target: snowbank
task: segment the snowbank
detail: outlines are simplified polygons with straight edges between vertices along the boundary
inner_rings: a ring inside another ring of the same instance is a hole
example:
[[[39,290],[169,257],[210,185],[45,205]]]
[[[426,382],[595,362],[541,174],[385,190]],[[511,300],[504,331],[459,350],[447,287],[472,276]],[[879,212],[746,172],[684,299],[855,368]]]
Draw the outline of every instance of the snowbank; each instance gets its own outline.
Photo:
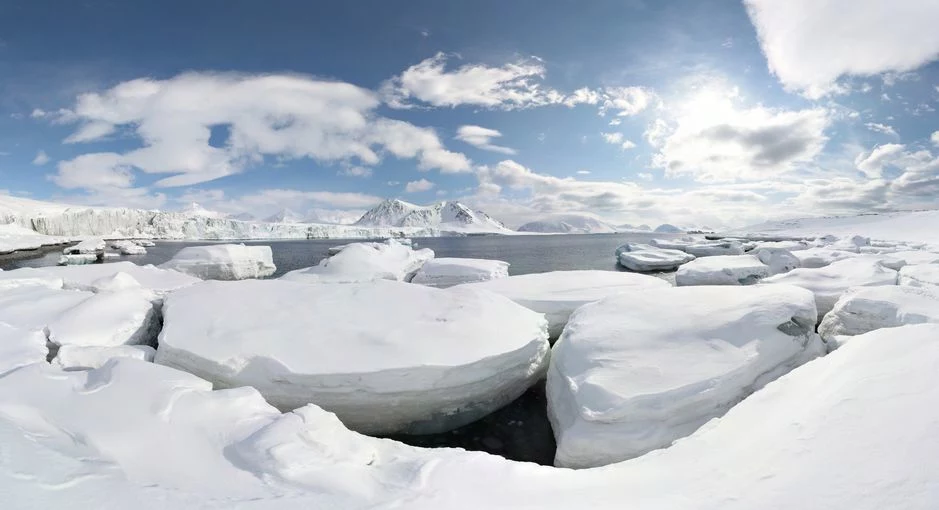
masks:
[[[754,255],[724,255],[699,258],[689,262],[679,267],[676,274],[676,285],[681,286],[706,285],[752,285],[771,274],[770,268]]]
[[[810,291],[790,286],[755,286],[737,289],[709,287],[647,289],[639,299],[631,295],[616,296],[579,308],[554,349],[547,383],[549,414],[558,444],[555,465],[566,467],[589,467],[613,463],[668,446],[673,440],[686,436],[711,419],[722,414],[747,395],[795,367],[825,352],[820,339],[814,332],[817,311]]]
[[[432,433],[467,424],[512,401],[543,375],[547,365],[548,345],[544,318],[498,295],[461,288],[442,290],[399,282],[380,281],[361,284],[330,284],[312,285],[276,280],[266,281],[208,282],[174,292],[166,298],[156,362],[203,376],[221,387],[254,386],[277,408],[293,409],[311,402],[336,413],[350,428],[369,433]]]
[[[153,291],[158,295],[199,282],[198,278],[173,270],[158,268],[152,265],[141,266],[127,261],[83,266],[47,267],[31,270],[25,268],[6,272],[9,274],[16,274],[22,272],[31,271],[23,274],[41,274],[48,278],[61,280],[65,289],[88,290],[94,292],[107,289],[112,290],[138,288],[126,278],[131,277],[141,288]]]
[[[219,244],[213,245],[187,247],[183,248],[170,260],[159,267],[174,270],[204,279],[217,280],[238,280],[250,278],[262,278],[272,275],[276,270],[273,260],[272,249],[268,246],[246,246],[242,244]]]
[[[939,323],[939,289],[898,286],[855,287],[844,293],[819,325],[818,332],[824,340],[834,347],[845,341],[834,337],[856,336],[877,329],[895,327],[908,324],[931,323]]]
[[[435,258],[424,263],[412,278],[411,283],[440,287],[447,287],[467,283],[473,283],[508,277],[508,271],[509,263],[503,261],[482,259],[456,258]]]
[[[892,269],[898,270],[907,265],[934,264],[939,263],[939,253],[917,250],[903,250],[883,255],[882,260],[883,265]]]
[[[291,271],[280,278],[285,280],[308,283],[343,283],[366,282],[384,279],[388,280],[409,281],[417,270],[426,262],[434,258],[434,251],[425,248],[416,250],[393,239],[389,239],[384,242],[354,243],[330,249],[336,253],[322,260],[317,266]]]

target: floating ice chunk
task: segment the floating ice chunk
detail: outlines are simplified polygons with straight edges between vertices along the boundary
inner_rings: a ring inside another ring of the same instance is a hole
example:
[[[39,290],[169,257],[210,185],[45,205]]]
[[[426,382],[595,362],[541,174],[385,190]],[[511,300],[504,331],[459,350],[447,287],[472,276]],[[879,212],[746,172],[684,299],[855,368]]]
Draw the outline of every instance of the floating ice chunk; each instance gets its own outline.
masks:
[[[741,255],[745,252],[740,242],[732,241],[706,241],[688,245],[683,248],[683,251],[696,257],[718,256],[725,255]]]
[[[128,240],[123,240],[119,241],[111,242],[111,247],[118,250],[122,255],[139,255],[146,254],[147,252],[146,248],[136,242]]]
[[[45,362],[48,353],[45,336],[41,330],[28,330],[17,328],[6,323],[0,322],[0,376],[14,369],[34,363]]]
[[[440,287],[447,287],[465,283],[473,283],[508,277],[508,271],[509,263],[503,261],[482,259],[458,258],[435,258],[424,263],[411,280],[411,283]]]
[[[788,250],[780,248],[760,248],[751,252],[763,263],[769,266],[771,275],[785,273],[797,268],[801,267],[801,262],[793,253]]]
[[[308,283],[342,283],[365,282],[380,280],[388,280],[409,281],[417,270],[426,262],[434,258],[434,252],[428,248],[415,250],[392,239],[379,243],[354,243],[334,248],[335,254],[321,261],[317,266],[288,272],[280,279]]]
[[[899,286],[854,287],[845,292],[821,322],[818,331],[822,338],[831,344],[834,337],[851,337],[882,328],[895,327],[908,324],[929,323],[939,323],[939,289]],[[844,343],[841,339],[838,344]]]
[[[67,255],[90,254],[96,254],[104,251],[106,247],[106,242],[100,238],[90,238],[85,240],[84,240],[73,246],[68,247],[63,250],[63,254]]]
[[[935,264],[939,263],[939,253],[916,250],[903,250],[884,255],[881,260],[883,265],[892,269],[899,270],[904,266],[908,265]]]
[[[699,241],[697,239],[691,236],[681,236],[683,237],[672,239],[651,239],[648,244],[657,248],[684,251],[684,248]]]
[[[145,345],[88,346],[76,345],[64,345],[59,347],[51,363],[55,366],[65,369],[98,369],[113,358],[130,358],[145,361],[152,361],[156,351],[153,347]]]
[[[709,420],[720,415],[749,394],[797,366],[825,352],[819,336],[815,333],[816,311],[812,292],[792,286],[755,286],[743,288],[699,287],[648,289],[639,296],[624,294],[587,305],[576,311],[553,352],[547,382],[549,416],[558,443],[555,465],[566,467],[592,467],[628,459],[671,444],[676,439],[690,434]]]
[[[152,240],[144,239],[135,239],[131,241],[141,247],[152,247],[156,245]]]
[[[513,401],[545,373],[549,350],[544,317],[495,294],[460,288],[442,290],[400,282],[383,281],[355,284],[306,284],[275,280],[268,281],[206,282],[167,295],[156,361],[205,377],[220,387],[249,385],[258,389],[270,403],[282,409],[294,409],[312,402],[337,414],[348,427],[368,433],[434,433],[467,424]]]
[[[61,266],[76,265],[83,265],[95,263],[102,259],[104,254],[84,253],[82,254],[67,254],[60,257],[57,264]]]
[[[917,287],[939,287],[939,264],[933,264],[923,264],[907,265],[900,268],[899,273],[899,285]]]
[[[55,345],[113,346],[125,344],[146,344],[154,341],[159,331],[158,316],[150,299],[151,294],[141,291],[123,291],[119,292],[104,292],[96,294],[66,310],[48,324],[49,341]]]
[[[186,247],[182,249],[169,261],[161,265],[161,268],[179,271],[199,278],[211,280],[239,280],[253,278],[263,278],[271,275],[277,270],[273,262],[272,249],[268,246],[246,246],[242,244],[217,244],[211,245]]]
[[[685,263],[695,259],[695,256],[679,250],[657,248],[650,245],[627,243],[616,249],[617,262],[622,266],[630,270],[640,272],[663,271],[673,270]]]
[[[461,286],[479,290],[494,292],[510,299],[516,303],[536,312],[545,314],[548,322],[549,336],[554,339],[560,335],[572,312],[582,305],[602,299],[611,295],[628,292],[634,295],[641,295],[642,289],[671,286],[664,280],[650,276],[631,273],[593,270],[581,270],[579,271],[559,271],[521,275]]]
[[[797,258],[802,268],[819,268],[827,266],[836,261],[858,256],[853,253],[840,250],[834,250],[827,248],[811,248],[809,249],[792,252],[793,256]]]
[[[689,262],[679,267],[676,276],[676,285],[681,286],[706,285],[753,285],[771,274],[770,268],[754,255],[728,255],[720,256],[703,257]]]
[[[897,272],[882,265],[878,258],[870,256],[859,256],[835,262],[822,268],[800,268],[786,273],[773,276],[763,280],[764,283],[779,283],[795,285],[814,291],[819,317],[823,317],[831,310],[835,303],[849,287],[860,286],[897,285]]]

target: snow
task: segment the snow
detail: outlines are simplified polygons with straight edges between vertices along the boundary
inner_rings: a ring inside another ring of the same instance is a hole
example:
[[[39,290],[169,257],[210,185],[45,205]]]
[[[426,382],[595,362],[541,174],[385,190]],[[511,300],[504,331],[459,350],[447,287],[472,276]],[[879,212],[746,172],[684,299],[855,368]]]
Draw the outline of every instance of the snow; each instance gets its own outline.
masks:
[[[679,267],[676,274],[676,285],[681,286],[706,285],[752,285],[771,274],[770,267],[761,262],[759,258],[753,255],[725,255],[699,258],[691,261]]]
[[[91,296],[67,310],[62,311],[57,317],[48,324],[49,341],[55,345],[111,346],[126,344],[146,344],[154,341],[159,330],[159,320],[148,293],[131,290],[116,292],[102,292]]]
[[[22,286],[41,286],[53,289],[59,289],[63,288],[64,280],[59,276],[55,276],[44,269],[30,268],[21,268],[15,270],[0,272],[0,291]]]
[[[156,245],[153,241],[145,239],[135,239],[131,241],[141,247],[152,247]]]
[[[170,293],[164,304],[164,328],[160,335],[156,362],[176,367],[209,379],[219,387],[254,386],[277,408],[293,409],[312,402],[337,414],[350,428],[369,433],[430,433],[444,431],[473,421],[514,400],[544,374],[549,356],[545,318],[497,295],[459,287],[443,290],[400,282],[380,281],[361,284],[326,284],[310,285],[278,280],[205,283]]]
[[[686,246],[693,244],[699,241],[697,238],[690,236],[681,236],[683,237],[672,239],[653,239],[648,243],[657,248],[677,250],[683,251]]]
[[[674,270],[681,265],[695,259],[695,256],[679,250],[657,248],[650,245],[627,243],[616,249],[617,262],[624,267],[633,271],[641,272]]]
[[[801,251],[811,249],[812,245],[806,241],[787,240],[783,241],[761,241],[756,243],[753,250],[767,249],[774,250],[785,250],[791,252]]]
[[[835,337],[855,336],[877,329],[895,327],[908,324],[931,323],[939,323],[939,289],[899,286],[879,286],[875,287],[857,287],[846,291],[819,325],[818,331],[822,338],[831,344]],[[838,343],[842,343],[844,339],[838,339]]]
[[[789,272],[794,269],[801,267],[801,262],[791,251],[781,248],[760,248],[751,252],[763,263],[769,266],[770,274],[772,275]]]
[[[75,245],[66,248],[62,251],[66,255],[91,254],[96,254],[104,251],[106,247],[106,243],[103,239],[97,238],[91,238],[82,241]]]
[[[696,257],[718,256],[725,255],[741,255],[745,252],[740,242],[732,241],[706,241],[704,242],[692,243],[681,248],[683,251]]]
[[[653,232],[660,233],[682,233],[683,230],[673,225],[669,224],[662,224],[655,228]]]
[[[42,235],[28,228],[13,224],[0,224],[0,255],[7,254],[17,251],[22,251],[35,250],[45,246],[64,244],[69,242],[69,238]],[[0,196],[0,201],[5,197]]]
[[[856,253],[860,253],[862,248],[870,247],[871,242],[870,238],[857,235],[843,238],[831,243],[823,242],[819,243],[820,245],[832,249]]]
[[[152,265],[138,265],[128,261],[122,261],[113,263],[82,266],[46,267],[39,269],[24,268],[9,271],[4,275],[16,275],[20,274],[62,281],[61,288],[87,290],[94,292],[102,290],[114,290],[136,288],[136,286],[125,277],[130,276],[141,288],[153,291],[158,295],[199,282],[198,278],[172,270],[158,268]]]
[[[898,282],[901,286],[924,287],[939,287],[939,264],[917,264],[903,266],[899,271],[899,278]]]
[[[58,261],[58,265],[62,266],[77,265],[82,265],[93,264],[104,258],[102,254],[86,253],[84,254],[66,254],[61,256]]]
[[[62,345],[57,351],[51,362],[53,366],[65,369],[98,369],[114,358],[130,358],[148,362],[152,361],[156,352],[154,348],[146,345],[85,346],[81,345]]]
[[[60,315],[91,297],[91,293],[82,291],[57,289],[42,285],[22,285],[3,289],[0,293],[0,321],[14,327],[27,330],[43,330]],[[14,273],[21,270],[3,272],[3,274]]]
[[[594,216],[585,214],[568,214],[564,215],[555,215],[545,218],[527,223],[517,228],[519,232],[554,233],[561,234],[586,234],[609,233],[616,233],[618,229]]]
[[[112,248],[117,249],[122,255],[141,255],[147,253],[146,248],[133,241],[127,240],[122,240],[120,241],[116,241],[111,243]]]
[[[342,283],[365,282],[383,279],[390,280],[409,281],[422,265],[434,257],[434,251],[425,248],[416,250],[393,239],[389,239],[384,242],[354,243],[330,249],[334,254],[320,261],[317,266],[291,271],[280,278],[285,280],[308,283]]]
[[[881,258],[883,265],[892,269],[898,270],[904,266],[908,265],[931,264],[939,263],[939,253],[917,250],[902,250],[887,254]]]
[[[851,258],[856,256],[856,254],[848,252],[826,248],[811,248],[809,249],[796,251],[791,253],[799,260],[801,268],[819,268],[827,266],[836,261]]]
[[[447,287],[467,283],[472,283],[508,277],[509,263],[503,261],[482,259],[458,258],[435,258],[424,263],[411,280],[411,283],[440,287]]]
[[[482,211],[474,211],[459,202],[445,201],[426,206],[420,206],[395,199],[382,202],[364,214],[354,225],[365,227],[380,227],[417,228],[439,232],[464,233],[486,233],[507,234],[513,232]],[[393,237],[388,235],[372,237]]]
[[[668,445],[725,412],[749,394],[783,374],[824,352],[820,338],[815,334],[816,312],[812,292],[792,286],[754,286],[745,288],[701,287],[648,289],[639,296],[630,294],[611,297],[577,310],[553,351],[547,382],[548,409],[558,446],[555,465],[565,467],[593,467],[625,460]]]
[[[526,308],[545,315],[548,322],[549,336],[555,338],[559,337],[572,312],[582,306],[609,296],[625,292],[630,294],[647,289],[670,286],[667,281],[650,276],[630,273],[593,270],[581,270],[577,271],[559,271],[512,276],[485,282],[463,285],[455,288],[467,288],[492,292],[499,294]]]
[[[894,241],[915,241],[921,243],[932,243],[939,244],[939,231],[935,227],[939,222],[939,209],[926,211],[907,211],[887,213],[866,214],[854,216],[807,218],[773,221],[728,232],[728,235],[738,235],[750,237],[754,234],[808,237],[817,237],[828,235],[847,237],[860,233],[875,239]]]
[[[776,283],[796,285],[814,291],[818,312],[818,317],[822,317],[830,311],[835,303],[849,287],[860,286],[897,285],[897,272],[882,265],[877,257],[869,256],[860,256],[835,262],[821,268],[801,268],[764,279],[764,283]]]
[[[268,246],[246,246],[242,244],[217,244],[213,245],[184,247],[175,254],[172,259],[160,266],[160,268],[174,270],[204,279],[225,280],[238,280],[250,278],[262,278],[272,275],[276,270],[273,260],[272,249]]]
[[[3,374],[20,367],[39,362],[45,362],[47,354],[46,338],[41,330],[26,330],[14,327],[0,321],[0,378]]]

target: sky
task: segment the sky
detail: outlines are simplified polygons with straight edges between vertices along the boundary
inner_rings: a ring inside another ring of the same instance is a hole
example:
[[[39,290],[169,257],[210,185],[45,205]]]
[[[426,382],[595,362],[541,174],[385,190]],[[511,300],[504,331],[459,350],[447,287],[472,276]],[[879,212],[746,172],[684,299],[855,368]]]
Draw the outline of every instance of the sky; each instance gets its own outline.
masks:
[[[456,199],[516,227],[527,221],[585,213],[616,225],[670,223],[692,227],[730,227],[783,218],[939,207],[939,2],[932,0],[483,0],[467,2],[360,0],[313,2],[297,0],[174,0],[127,2],[116,0],[0,0],[0,193],[72,204],[180,210],[195,201],[208,209],[263,218],[285,208],[320,221],[349,222],[383,199],[396,198],[419,204]]]

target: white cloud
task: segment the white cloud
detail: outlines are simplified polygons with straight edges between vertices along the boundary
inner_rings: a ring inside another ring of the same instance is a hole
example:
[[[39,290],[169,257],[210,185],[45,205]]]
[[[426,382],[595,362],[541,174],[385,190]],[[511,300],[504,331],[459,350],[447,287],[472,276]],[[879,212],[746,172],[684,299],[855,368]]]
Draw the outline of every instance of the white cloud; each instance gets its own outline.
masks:
[[[603,98],[601,94],[595,90],[590,89],[586,87],[584,87],[574,91],[574,92],[563,99],[563,104],[569,107],[575,106],[579,104],[597,105]]]
[[[297,75],[252,75],[189,73],[166,80],[138,79],[122,83],[102,93],[85,94],[79,97],[69,121],[81,121],[81,126],[65,141],[73,143],[96,141],[120,128],[126,128],[142,140],[144,146],[119,155],[118,162],[107,152],[113,165],[154,174],[171,174],[157,181],[156,186],[182,186],[204,182],[240,172],[270,156],[284,160],[310,158],[324,163],[339,162],[361,166],[377,165],[386,154],[399,158],[415,158],[421,170],[438,169],[443,172],[470,171],[470,162],[464,155],[446,150],[433,130],[374,115],[380,102],[374,93],[347,83],[324,81]],[[228,138],[221,143],[210,143],[213,127],[227,127]],[[35,117],[44,118],[50,115],[33,112]]]
[[[634,87],[608,87],[604,89],[604,97],[602,105],[600,108],[600,114],[605,115],[608,111],[614,113],[618,116],[628,116],[635,115],[648,107],[656,96],[649,88],[633,86]]]
[[[33,165],[41,166],[44,165],[50,161],[50,159],[44,151],[40,150],[35,157],[32,162]]]
[[[936,21],[939,17],[939,3],[934,0],[830,0],[823,2],[812,0],[745,0],[746,7],[757,32],[770,69],[787,88],[802,91],[811,97],[819,97],[831,91],[840,77],[849,75],[868,76],[891,71],[901,72],[915,69],[939,57],[939,32],[936,28]]]
[[[361,166],[353,165],[348,165],[342,167],[336,174],[342,176],[356,177],[367,178],[372,176],[373,172],[371,168]]]
[[[605,132],[602,132],[601,135],[606,143],[617,145],[623,150],[631,149],[636,147],[635,143],[629,140],[625,139],[623,134],[618,132],[609,133]]]
[[[879,178],[882,174],[884,166],[894,160],[904,150],[905,146],[901,144],[885,144],[876,147],[868,153],[859,154],[855,160],[856,167],[870,178]]]
[[[588,175],[592,173],[588,170],[578,170],[576,173],[580,175]]]
[[[931,141],[934,145],[939,146],[939,130],[938,130],[934,132],[933,132],[930,138]]]
[[[635,175],[640,179],[641,179],[645,181],[652,181],[654,178],[653,174],[646,172],[640,172]]]
[[[622,123],[622,119],[618,118],[613,118],[615,119],[611,119],[608,125],[611,126],[618,126]]]
[[[427,191],[434,188],[435,184],[432,182],[422,178],[422,179],[416,181],[412,181],[407,183],[405,188],[405,192],[410,193],[420,192]]]
[[[899,138],[899,134],[895,130],[893,127],[885,124],[871,122],[864,124],[869,130],[880,133]]]
[[[511,155],[517,154],[517,151],[511,148],[492,144],[492,140],[502,136],[502,133],[496,130],[474,125],[463,125],[458,128],[456,139],[484,150]]]
[[[129,188],[133,182],[133,174],[121,155],[116,153],[93,153],[79,156],[69,161],[63,161],[58,164],[58,172],[49,178],[60,187],[72,189],[80,188],[92,191],[109,190],[115,188]]]

